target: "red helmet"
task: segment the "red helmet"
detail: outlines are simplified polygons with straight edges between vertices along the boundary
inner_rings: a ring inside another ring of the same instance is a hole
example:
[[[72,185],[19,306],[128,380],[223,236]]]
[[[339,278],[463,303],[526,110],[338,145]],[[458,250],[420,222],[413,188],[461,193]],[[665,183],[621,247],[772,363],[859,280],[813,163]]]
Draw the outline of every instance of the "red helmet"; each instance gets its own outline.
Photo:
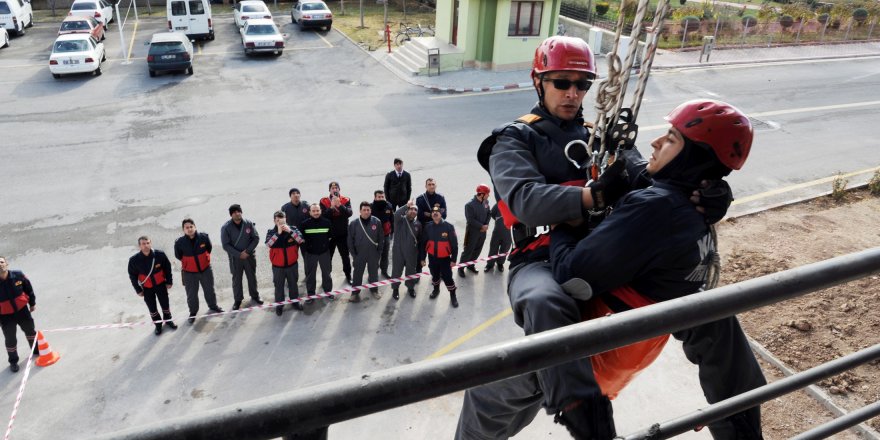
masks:
[[[685,137],[693,141],[705,144],[711,147],[720,162],[729,168],[735,170],[741,169],[748,156],[753,138],[753,130],[749,119],[739,110],[729,104],[715,100],[704,99],[688,101],[678,106],[664,118]]]
[[[479,194],[484,194],[488,195],[491,191],[489,186],[485,184],[479,184],[476,188],[476,193]]]
[[[596,66],[594,56],[588,44],[581,38],[562,36],[553,36],[543,41],[536,50],[533,64],[532,77],[550,71],[580,71],[596,76]]]

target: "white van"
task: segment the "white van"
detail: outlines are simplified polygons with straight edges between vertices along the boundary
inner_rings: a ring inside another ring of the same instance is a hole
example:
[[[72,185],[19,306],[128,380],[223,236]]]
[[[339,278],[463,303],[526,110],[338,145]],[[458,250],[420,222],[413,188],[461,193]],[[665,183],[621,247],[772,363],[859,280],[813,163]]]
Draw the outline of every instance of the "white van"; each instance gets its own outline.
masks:
[[[31,27],[33,24],[33,17],[32,8],[29,0],[0,0],[0,26],[8,30],[8,32],[14,35],[24,35],[26,27]]]
[[[182,32],[192,39],[203,39],[214,40],[214,34],[211,7],[209,0],[167,0],[167,9],[168,25],[169,31],[178,32]],[[15,0],[0,0],[1,1],[17,1]]]

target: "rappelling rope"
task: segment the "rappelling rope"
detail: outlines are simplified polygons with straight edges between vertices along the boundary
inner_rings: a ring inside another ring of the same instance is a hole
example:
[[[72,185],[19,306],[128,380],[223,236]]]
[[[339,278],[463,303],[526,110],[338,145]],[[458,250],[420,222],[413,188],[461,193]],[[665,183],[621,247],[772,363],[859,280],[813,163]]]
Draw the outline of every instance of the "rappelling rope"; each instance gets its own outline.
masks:
[[[640,107],[650,73],[657,47],[657,44],[662,26],[662,21],[669,7],[669,0],[665,0],[658,3],[651,29],[651,33],[647,34],[646,39],[647,47],[645,55],[645,59],[641,63],[638,80],[633,97],[633,102],[631,106],[633,119],[634,122],[638,115]]]

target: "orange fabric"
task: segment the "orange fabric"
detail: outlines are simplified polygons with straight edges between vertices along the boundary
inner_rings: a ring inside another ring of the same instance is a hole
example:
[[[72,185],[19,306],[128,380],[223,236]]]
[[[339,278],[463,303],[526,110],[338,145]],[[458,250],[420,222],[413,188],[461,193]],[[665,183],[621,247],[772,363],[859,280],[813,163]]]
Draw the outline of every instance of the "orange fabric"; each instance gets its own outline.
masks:
[[[182,264],[182,269],[187,272],[197,273],[206,270],[210,265],[210,254],[203,247],[200,253],[195,256],[188,256],[184,255],[181,260]]]
[[[141,283],[144,288],[152,288],[158,286],[165,283],[165,275],[163,269],[159,269],[154,271],[151,277],[149,278],[144,274],[139,274],[138,279]],[[156,266],[159,267],[158,263]]]
[[[0,302],[0,314],[5,315],[12,314],[28,305],[29,297],[26,293],[22,293],[11,301],[4,301]]]
[[[592,356],[590,359],[596,380],[604,395],[613,400],[625,386],[629,383],[644,369],[656,360],[668,340],[669,335],[660,336]],[[655,303],[627,286],[623,286],[610,293],[632,308],[638,308]],[[582,317],[584,321],[603,317],[615,313],[599,298],[594,298],[586,302],[582,310]]]

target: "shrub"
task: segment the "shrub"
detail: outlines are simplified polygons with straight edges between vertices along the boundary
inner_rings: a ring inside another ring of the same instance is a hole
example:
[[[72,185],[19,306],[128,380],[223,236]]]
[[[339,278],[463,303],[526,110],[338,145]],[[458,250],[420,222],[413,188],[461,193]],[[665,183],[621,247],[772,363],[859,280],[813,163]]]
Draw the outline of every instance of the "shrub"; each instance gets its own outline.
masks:
[[[758,23],[757,19],[753,16],[743,16],[741,20],[742,24],[745,28],[749,28],[754,26]]]
[[[862,8],[857,8],[852,12],[852,16],[855,21],[860,24],[861,24],[866,20],[868,16],[868,12],[866,9]]]
[[[609,8],[609,4],[606,2],[597,2],[595,6],[596,12],[599,16],[603,16],[608,12]]]
[[[839,202],[843,201],[846,197],[846,187],[849,181],[839,172],[832,182],[832,186],[831,197],[834,201]]]
[[[880,170],[876,170],[868,183],[868,188],[871,194],[875,196],[880,196]]]
[[[695,16],[686,16],[681,19],[681,23],[682,29],[688,31],[686,32],[691,32],[695,31],[700,28],[701,23],[699,18]]]
[[[779,22],[781,26],[785,29],[787,29],[791,26],[793,25],[794,21],[793,17],[789,15],[784,15],[780,17]]]
[[[817,21],[823,25],[824,25],[828,22],[830,17],[828,13],[822,13],[817,17]]]

